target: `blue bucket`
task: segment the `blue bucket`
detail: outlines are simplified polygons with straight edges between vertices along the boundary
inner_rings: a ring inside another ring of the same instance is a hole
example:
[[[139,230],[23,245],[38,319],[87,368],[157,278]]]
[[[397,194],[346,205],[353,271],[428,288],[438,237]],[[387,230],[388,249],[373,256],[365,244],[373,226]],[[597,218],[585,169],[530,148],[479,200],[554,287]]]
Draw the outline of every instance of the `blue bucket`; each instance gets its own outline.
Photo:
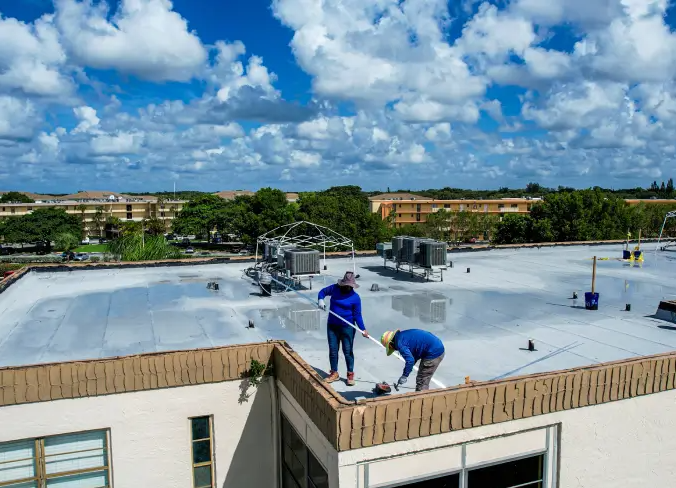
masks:
[[[585,295],[585,308],[588,310],[598,310],[599,294],[600,293],[596,293],[586,292]]]
[[[629,260],[631,257],[631,251],[627,250],[623,250],[623,259],[625,260]]]
[[[636,251],[634,251],[634,257],[637,261],[638,260],[642,257],[642,251],[638,250]]]

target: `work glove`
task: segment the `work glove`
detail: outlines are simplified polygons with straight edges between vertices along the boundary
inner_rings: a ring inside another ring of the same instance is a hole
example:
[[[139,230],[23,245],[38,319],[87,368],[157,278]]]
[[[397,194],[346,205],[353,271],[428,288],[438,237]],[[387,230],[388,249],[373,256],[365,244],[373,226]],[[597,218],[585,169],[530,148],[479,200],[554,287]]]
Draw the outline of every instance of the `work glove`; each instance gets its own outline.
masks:
[[[402,375],[397,382],[397,385],[400,386],[404,385],[407,382],[408,378],[407,376]]]
[[[320,308],[322,310],[326,310],[326,306],[324,301],[323,299],[319,299],[318,302],[318,308]]]
[[[361,335],[365,338],[369,338],[370,337],[369,333],[365,330],[364,330],[360,332],[363,334]]]

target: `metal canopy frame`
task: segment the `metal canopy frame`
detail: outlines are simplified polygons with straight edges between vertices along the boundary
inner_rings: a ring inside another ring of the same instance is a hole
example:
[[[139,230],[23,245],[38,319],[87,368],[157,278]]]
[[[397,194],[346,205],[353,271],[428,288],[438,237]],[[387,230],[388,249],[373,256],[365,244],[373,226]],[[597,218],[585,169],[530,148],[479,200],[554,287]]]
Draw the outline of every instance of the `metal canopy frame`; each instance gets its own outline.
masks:
[[[343,248],[348,248],[351,254],[353,269],[356,273],[355,254],[354,245],[353,241],[327,227],[307,221],[299,221],[293,223],[280,226],[258,237],[256,245],[256,254],[255,258],[257,264],[259,259],[259,245],[271,244],[281,246],[311,248],[323,251],[324,266],[326,264],[326,249],[333,250]]]
[[[657,243],[656,250],[655,248],[656,252],[659,248],[659,245],[662,237],[665,226],[668,219],[676,217],[676,211],[669,211],[665,216],[662,227],[661,228]]]

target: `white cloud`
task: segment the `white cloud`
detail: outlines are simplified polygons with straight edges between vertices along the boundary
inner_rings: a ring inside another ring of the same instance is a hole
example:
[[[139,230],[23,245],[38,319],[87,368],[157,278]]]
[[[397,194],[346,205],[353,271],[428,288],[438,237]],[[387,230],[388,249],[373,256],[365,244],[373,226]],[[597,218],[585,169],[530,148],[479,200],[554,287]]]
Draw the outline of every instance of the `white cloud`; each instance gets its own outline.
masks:
[[[74,115],[79,121],[78,125],[73,130],[73,134],[84,132],[95,132],[95,130],[99,124],[100,120],[97,116],[97,112],[94,108],[87,106],[73,108]]]
[[[29,139],[33,136],[35,129],[39,122],[37,111],[33,103],[8,96],[0,95],[0,140],[5,139],[10,140]]]
[[[95,156],[104,156],[130,154],[134,154],[139,152],[143,139],[143,134],[126,132],[121,132],[113,135],[111,134],[100,135],[93,138],[90,143],[91,154]]]
[[[207,51],[196,34],[189,30],[186,20],[172,10],[173,6],[171,0],[122,0],[112,18],[108,20],[108,4],[104,2],[94,3],[90,0],[55,0],[56,10],[56,21],[65,44],[76,60],[85,65],[101,69],[113,69],[153,81],[186,81],[201,73],[207,58]]]
[[[66,61],[66,56],[61,46],[58,33],[53,24],[51,16],[46,15],[31,25],[12,18],[0,18],[0,91],[20,92],[30,96],[60,97],[70,95],[74,87],[71,79],[61,71]]]

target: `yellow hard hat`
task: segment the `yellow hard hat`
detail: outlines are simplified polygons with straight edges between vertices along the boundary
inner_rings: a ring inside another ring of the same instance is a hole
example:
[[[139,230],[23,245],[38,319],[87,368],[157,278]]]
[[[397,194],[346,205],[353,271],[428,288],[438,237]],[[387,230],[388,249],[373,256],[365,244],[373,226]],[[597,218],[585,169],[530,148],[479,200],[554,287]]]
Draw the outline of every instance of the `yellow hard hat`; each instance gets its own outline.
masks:
[[[395,335],[399,330],[394,331],[387,331],[382,334],[381,339],[381,344],[385,347],[387,355],[391,355],[394,351],[392,345],[392,341]]]

